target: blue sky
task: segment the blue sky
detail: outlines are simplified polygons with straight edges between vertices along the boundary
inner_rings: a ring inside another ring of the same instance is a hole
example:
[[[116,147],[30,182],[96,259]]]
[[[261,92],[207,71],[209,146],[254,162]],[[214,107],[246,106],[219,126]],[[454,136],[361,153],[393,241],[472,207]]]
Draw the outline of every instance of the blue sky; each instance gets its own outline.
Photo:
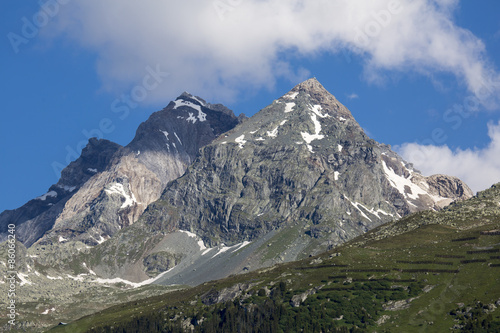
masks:
[[[45,193],[50,185],[57,182],[60,167],[74,160],[89,136],[101,136],[125,146],[132,138],[139,123],[186,90],[213,103],[222,102],[237,113],[254,114],[303,80],[314,76],[349,109],[368,134],[377,141],[390,144],[425,174],[444,173],[461,177],[477,192],[500,180],[500,2],[495,0],[469,1],[447,0],[329,0],[308,1],[200,0],[186,2],[146,0],[139,5],[133,0],[49,0],[29,3],[7,0],[0,4],[0,46],[2,118],[0,125],[0,179],[1,191],[0,210],[17,208],[30,199]],[[116,111],[118,106],[126,105],[119,99],[126,95],[134,96],[126,115]],[[149,81],[146,90],[143,79],[154,71],[158,81]],[[112,122],[105,134],[99,128],[102,120]]]

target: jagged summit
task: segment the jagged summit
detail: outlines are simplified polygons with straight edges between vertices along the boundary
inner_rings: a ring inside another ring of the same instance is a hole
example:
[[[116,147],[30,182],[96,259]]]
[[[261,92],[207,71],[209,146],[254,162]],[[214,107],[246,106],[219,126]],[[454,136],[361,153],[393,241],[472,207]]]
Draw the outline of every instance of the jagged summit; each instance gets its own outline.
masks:
[[[195,96],[185,91],[178,97],[174,100],[185,100],[192,101],[197,104],[201,106],[207,106],[208,103],[203,99],[201,97]]]
[[[354,119],[350,111],[337,100],[336,97],[323,87],[323,85],[315,78],[311,78],[297,85],[293,88],[286,94],[281,98],[289,99],[293,99],[302,93],[308,94],[314,102],[322,106],[322,108],[329,112],[335,113],[347,118]]]
[[[263,145],[272,143],[290,146],[295,145],[304,147],[311,152],[316,152],[315,148],[320,146],[325,148],[333,146],[342,145],[350,132],[363,136],[363,140],[369,140],[353,117],[348,109],[344,106],[313,77],[297,85],[287,93],[243,123],[232,131],[219,138],[216,142],[228,143],[233,142],[242,147],[248,142],[259,145]]]
[[[330,94],[331,96],[331,93],[327,91],[315,77],[313,77],[296,85],[295,87],[291,89],[291,92],[297,92],[304,91],[308,93],[319,94]]]

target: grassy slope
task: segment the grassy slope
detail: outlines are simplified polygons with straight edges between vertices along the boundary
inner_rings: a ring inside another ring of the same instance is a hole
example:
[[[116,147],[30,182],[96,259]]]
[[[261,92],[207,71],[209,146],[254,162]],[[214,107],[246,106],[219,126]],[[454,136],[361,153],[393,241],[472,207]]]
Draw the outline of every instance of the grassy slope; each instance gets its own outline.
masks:
[[[288,293],[282,299],[285,309],[292,310],[288,302],[291,296],[300,294],[316,287],[321,287],[315,295],[310,295],[300,307],[328,309],[331,296],[336,293],[353,299],[362,287],[372,283],[365,280],[388,279],[392,288],[407,288],[413,279],[419,286],[418,297],[411,301],[408,308],[395,311],[379,309],[376,316],[367,326],[366,331],[389,332],[446,332],[457,323],[449,313],[462,303],[471,307],[478,301],[488,304],[500,300],[500,267],[489,264],[500,264],[500,253],[472,252],[487,249],[500,252],[500,235],[481,235],[481,231],[500,229],[499,198],[499,189],[495,188],[469,201],[457,204],[440,213],[419,213],[399,221],[378,228],[350,242],[321,255],[296,262],[279,265],[275,267],[204,284],[197,287],[144,300],[120,305],[81,319],[67,326],[54,328],[53,332],[79,332],[149,316],[162,314],[167,323],[172,316],[190,318],[195,313],[206,313],[214,309],[214,305],[210,306],[202,304],[203,295],[227,288],[239,283],[245,284],[243,298],[248,297],[253,302],[259,302],[258,291],[266,287],[270,289],[275,288],[279,282],[286,282]],[[387,298],[380,300],[373,296],[373,303],[386,304],[391,291],[378,291]],[[335,320],[336,325],[354,326],[347,320]],[[500,320],[500,309],[492,312],[493,320]],[[379,325],[372,322],[384,316],[391,316]],[[418,272],[414,270],[446,270],[447,272]],[[477,259],[485,261],[468,263],[464,261]],[[327,317],[326,321],[334,321],[333,317]]]

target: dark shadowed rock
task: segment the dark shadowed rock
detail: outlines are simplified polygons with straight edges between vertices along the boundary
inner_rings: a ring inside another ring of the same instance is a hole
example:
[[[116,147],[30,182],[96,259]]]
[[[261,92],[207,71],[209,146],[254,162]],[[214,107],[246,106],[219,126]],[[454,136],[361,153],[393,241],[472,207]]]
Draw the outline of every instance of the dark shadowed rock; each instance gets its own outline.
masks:
[[[61,177],[58,182],[50,187],[47,193],[35,199],[31,200],[21,207],[14,210],[6,210],[0,214],[0,242],[6,239],[7,224],[15,224],[17,227],[17,237],[25,246],[29,247],[47,231],[53,227],[56,219],[62,212],[67,201],[92,177],[97,173],[101,172],[107,168],[110,164],[113,156],[122,146],[106,140],[98,140],[93,137],[82,151],[81,156],[62,170]]]

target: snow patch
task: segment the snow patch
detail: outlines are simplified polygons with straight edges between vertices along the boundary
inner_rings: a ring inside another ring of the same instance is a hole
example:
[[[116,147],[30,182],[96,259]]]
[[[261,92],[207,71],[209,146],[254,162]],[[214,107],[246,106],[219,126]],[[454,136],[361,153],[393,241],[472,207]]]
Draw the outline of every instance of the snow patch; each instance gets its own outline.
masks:
[[[201,106],[193,103],[189,101],[187,101],[183,99],[178,99],[174,101],[175,105],[173,109],[177,109],[177,108],[185,106],[196,110],[200,112],[201,112]]]
[[[107,240],[108,239],[104,238],[101,234],[100,237],[100,239],[98,240],[94,238],[97,242],[99,244],[101,244]]]
[[[341,152],[342,152],[343,148],[343,146],[339,144],[338,144],[337,148],[338,146],[338,151]]]
[[[313,113],[321,118],[330,117],[328,114],[322,114],[320,111],[322,110],[322,106],[320,105],[313,105],[315,106],[310,106],[310,109]]]
[[[208,248],[204,250],[201,254],[202,256],[206,254],[212,250],[212,248]]]
[[[299,94],[299,92],[292,92],[294,93],[290,93],[286,95],[284,96],[291,99],[295,99]]]
[[[67,241],[68,241],[68,240],[61,236],[60,235],[58,241],[61,243]]]
[[[87,266],[85,262],[82,264],[87,270],[88,270],[90,274],[96,276],[97,274],[92,270],[88,267]]]
[[[97,173],[99,171],[97,169],[93,168],[88,168],[87,170],[93,173]]]
[[[177,139],[182,146],[182,143],[180,139],[176,133],[175,131],[174,134]]]
[[[283,120],[280,124],[280,126],[284,125],[288,120]]]
[[[40,314],[45,315],[49,314],[49,312],[54,312],[56,309],[54,307],[50,309],[47,309],[43,312]]]
[[[349,199],[348,199],[351,204],[357,209],[359,210],[362,215],[363,216],[369,220],[372,221],[359,207],[361,207],[370,213],[374,215],[379,219],[381,219],[380,213],[381,214],[388,216],[394,217],[394,215],[386,212],[380,209],[375,210],[372,208],[370,209],[358,202],[353,202]]]
[[[340,173],[341,172],[335,171],[334,174],[334,179],[337,181],[339,179]]]
[[[196,97],[195,96],[191,96],[191,98],[195,100],[201,104],[203,106],[207,105],[202,101]]]
[[[294,107],[295,107],[296,104],[293,102],[289,103],[287,103],[285,104],[285,108],[284,112],[287,113],[292,112]]]
[[[244,242],[236,244],[230,247],[223,246],[219,248],[217,252],[212,258],[214,258],[219,255],[228,251],[233,252],[237,251],[242,248],[246,246],[252,242],[244,241]]]
[[[197,242],[199,247],[200,247],[200,251],[201,249],[202,251],[207,249],[203,241],[204,240],[199,239],[201,240],[197,240],[199,241]]]
[[[197,119],[195,118],[193,113],[188,113],[189,117],[185,120],[189,122],[192,121],[193,124],[196,123]]]
[[[231,248],[229,247],[222,246],[224,247],[220,248],[219,248],[218,252],[212,257],[215,257],[229,250]]]
[[[57,197],[57,192],[53,191],[50,191],[45,194],[36,198],[36,200],[39,200],[44,201],[48,198],[46,197]]]
[[[409,179],[402,176],[397,175],[392,169],[388,167],[384,160],[382,162],[383,168],[387,178],[393,187],[397,189],[403,195],[408,198],[414,199],[418,199],[418,195],[430,195],[426,191],[414,183]],[[405,187],[407,186],[411,189],[411,193],[406,193]],[[432,198],[435,200],[437,198]]]
[[[189,231],[183,230],[179,230],[179,232],[187,234],[189,237],[197,239],[197,235]]]
[[[26,284],[28,285],[32,285],[32,282],[28,280],[27,279],[28,275],[26,274],[25,274],[18,272],[17,275],[18,277],[21,281],[20,286],[22,286]]]
[[[317,119],[317,115],[315,113],[310,115],[315,128],[315,132],[314,134],[310,134],[306,132],[301,132],[302,139],[307,143],[307,147],[310,152],[313,152],[312,147],[310,144],[313,140],[320,140],[324,138],[324,135],[320,134],[322,128],[320,123]]]
[[[364,208],[365,208],[364,206],[356,202],[357,203],[353,203],[353,202],[349,200],[352,205],[361,213],[361,215],[370,221],[373,222],[358,206],[360,205]]]
[[[267,135],[270,137],[276,137],[277,135],[279,126],[278,126],[271,131],[267,131]]]
[[[260,137],[255,140],[257,141],[265,141],[265,139],[261,137]]]
[[[77,276],[73,276],[69,274],[66,274],[68,278],[69,278],[75,281],[80,281],[80,282],[84,281],[84,277],[88,275],[86,274],[80,274]]]
[[[195,110],[199,112],[198,113],[197,117],[194,117],[192,113],[189,113],[189,117],[186,121],[192,121],[194,125],[197,121],[203,122],[206,121],[206,114],[201,110],[201,106],[193,103],[189,101],[186,101],[182,99],[179,99],[173,102],[175,103],[174,109],[176,109],[180,107],[185,106]]]
[[[235,142],[239,144],[239,147],[240,149],[244,147],[244,144],[248,141],[244,140],[245,135],[244,134],[235,139]]]
[[[245,241],[241,243],[240,244],[234,251],[237,251],[246,246],[250,244],[252,242],[246,241]]]
[[[167,140],[169,140],[168,135],[170,134],[166,131],[162,131],[160,129],[160,132],[162,132],[165,136]]]
[[[190,237],[195,239],[199,241],[197,243],[200,248],[201,252],[202,251],[207,249],[203,241],[195,234],[191,232],[184,230],[180,230],[178,231],[186,234]]]
[[[99,278],[92,281],[94,282],[102,284],[110,284],[123,283],[132,286],[133,288],[137,288],[146,285],[150,284],[154,282],[162,277],[176,267],[174,266],[168,270],[164,272],[163,272],[155,277],[138,283],[133,282],[119,278],[107,279]]]
[[[57,186],[57,187],[69,192],[73,192],[76,188],[76,186],[59,185],[58,185]]]
[[[63,280],[63,278],[59,276],[57,277],[52,277],[47,275],[46,277],[50,280]]]
[[[129,191],[131,194],[131,196],[126,193],[123,184],[118,183],[114,183],[110,188],[105,190],[107,194],[118,194],[125,198],[125,200],[122,204],[121,209],[131,206],[135,203],[138,203],[136,199],[134,194],[132,193],[130,189],[130,184],[129,187]]]

